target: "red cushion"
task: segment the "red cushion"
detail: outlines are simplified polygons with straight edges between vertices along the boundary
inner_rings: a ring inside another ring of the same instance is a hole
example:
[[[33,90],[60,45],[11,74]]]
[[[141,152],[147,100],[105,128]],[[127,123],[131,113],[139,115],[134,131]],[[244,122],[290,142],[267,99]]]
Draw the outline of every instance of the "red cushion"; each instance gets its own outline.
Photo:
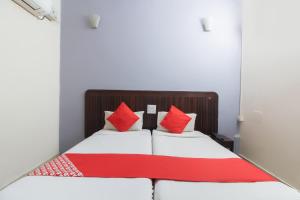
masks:
[[[107,119],[118,131],[123,132],[128,130],[139,118],[124,102],[122,102],[114,113],[110,115]]]
[[[162,126],[172,133],[182,133],[184,129],[191,119],[191,117],[190,117],[180,110],[174,106],[172,105],[168,113],[165,117],[160,123]]]

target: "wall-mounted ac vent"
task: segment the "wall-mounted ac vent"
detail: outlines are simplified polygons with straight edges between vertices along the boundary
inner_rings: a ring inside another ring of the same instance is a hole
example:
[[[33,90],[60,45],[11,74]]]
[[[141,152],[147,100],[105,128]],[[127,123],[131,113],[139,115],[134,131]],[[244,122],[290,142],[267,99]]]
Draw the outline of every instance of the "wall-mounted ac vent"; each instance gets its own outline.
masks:
[[[37,18],[42,20],[42,19],[46,18],[50,21],[55,21],[56,19],[56,17],[53,8],[53,4],[52,0],[11,0],[13,1]]]

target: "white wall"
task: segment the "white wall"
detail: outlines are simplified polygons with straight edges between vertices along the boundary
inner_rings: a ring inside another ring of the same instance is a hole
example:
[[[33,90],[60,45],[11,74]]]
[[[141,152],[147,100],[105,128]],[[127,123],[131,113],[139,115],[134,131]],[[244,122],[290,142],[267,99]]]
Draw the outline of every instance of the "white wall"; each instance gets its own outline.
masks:
[[[10,0],[1,0],[0,3],[0,101],[0,189],[4,186],[58,153],[58,144],[59,90],[59,70],[60,24],[56,22],[40,21],[33,17]],[[60,0],[55,1],[58,12],[60,8]]]
[[[243,5],[243,54],[242,77],[242,88],[241,111],[246,120],[241,126],[241,152],[244,156],[257,163],[277,176],[300,190],[300,178],[299,174],[300,164],[300,124],[300,91],[300,38],[300,28],[299,24],[300,14],[299,10],[300,4],[300,0],[244,0]]]

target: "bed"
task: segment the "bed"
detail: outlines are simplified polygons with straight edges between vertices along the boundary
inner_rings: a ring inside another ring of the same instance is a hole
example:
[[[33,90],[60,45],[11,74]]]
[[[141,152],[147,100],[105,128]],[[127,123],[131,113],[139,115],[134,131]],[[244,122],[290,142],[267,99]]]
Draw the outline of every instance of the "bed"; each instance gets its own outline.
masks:
[[[74,177],[63,177],[41,176],[27,176],[10,185],[0,192],[0,200],[16,200],[25,199],[36,200],[65,199],[80,200],[85,199],[96,200],[100,199],[119,200],[121,199],[152,200],[152,183],[151,179],[137,178],[128,179],[124,178],[96,178]],[[91,136],[69,150],[65,153],[119,153],[152,154],[151,139],[151,134],[149,130],[127,132],[120,134],[115,131],[105,130],[100,130]]]
[[[216,143],[209,137],[218,132],[218,95],[213,92],[188,92],[146,91],[88,90],[85,96],[85,135],[86,139],[65,153],[100,154],[112,153],[131,154],[151,154],[184,157],[213,158],[236,158],[237,156]],[[33,200],[42,199],[88,199],[113,199],[148,200],[152,199],[152,180],[144,178],[99,178],[36,176],[28,176],[12,184],[0,192],[0,200],[29,199]],[[223,199],[227,197],[231,199],[296,199],[300,199],[297,192],[281,183],[256,183],[252,184],[230,183],[199,183],[157,180],[155,184],[155,200],[198,199]],[[200,131],[206,135],[196,132],[192,132],[182,137],[175,136],[162,132],[155,131],[157,124],[157,114],[144,114],[143,121],[143,129],[149,129],[138,132],[117,133],[109,130],[101,130],[105,124],[104,117],[104,111],[115,110],[123,101],[135,111],[147,111],[148,105],[156,105],[156,111],[167,111],[172,104],[187,113],[196,113],[195,130]],[[154,130],[152,137],[149,130]]]
[[[277,200],[293,200],[300,199],[300,194],[295,190],[280,182],[267,182],[245,183],[219,183],[197,182],[185,182],[161,180],[156,180],[155,185],[154,200],[180,200],[182,199],[197,200],[201,199],[206,200],[217,200],[221,199],[240,200],[240,199],[247,200],[264,200],[268,199]],[[162,155],[183,157],[204,158],[238,158],[238,156],[217,143],[208,136],[197,131],[185,134],[186,135],[176,135],[160,131],[154,130],[152,136],[153,154],[158,155]]]

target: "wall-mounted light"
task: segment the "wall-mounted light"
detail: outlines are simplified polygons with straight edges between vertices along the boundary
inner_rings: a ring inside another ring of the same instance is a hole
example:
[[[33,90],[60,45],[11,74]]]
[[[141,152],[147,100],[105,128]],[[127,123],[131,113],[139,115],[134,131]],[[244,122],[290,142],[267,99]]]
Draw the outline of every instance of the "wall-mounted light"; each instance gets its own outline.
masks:
[[[89,18],[89,23],[91,28],[97,29],[99,25],[101,18],[98,14],[92,14],[94,15],[90,15]]]
[[[208,17],[206,18],[202,18],[201,21],[203,29],[205,32],[209,32],[213,30],[213,19],[212,17]]]

